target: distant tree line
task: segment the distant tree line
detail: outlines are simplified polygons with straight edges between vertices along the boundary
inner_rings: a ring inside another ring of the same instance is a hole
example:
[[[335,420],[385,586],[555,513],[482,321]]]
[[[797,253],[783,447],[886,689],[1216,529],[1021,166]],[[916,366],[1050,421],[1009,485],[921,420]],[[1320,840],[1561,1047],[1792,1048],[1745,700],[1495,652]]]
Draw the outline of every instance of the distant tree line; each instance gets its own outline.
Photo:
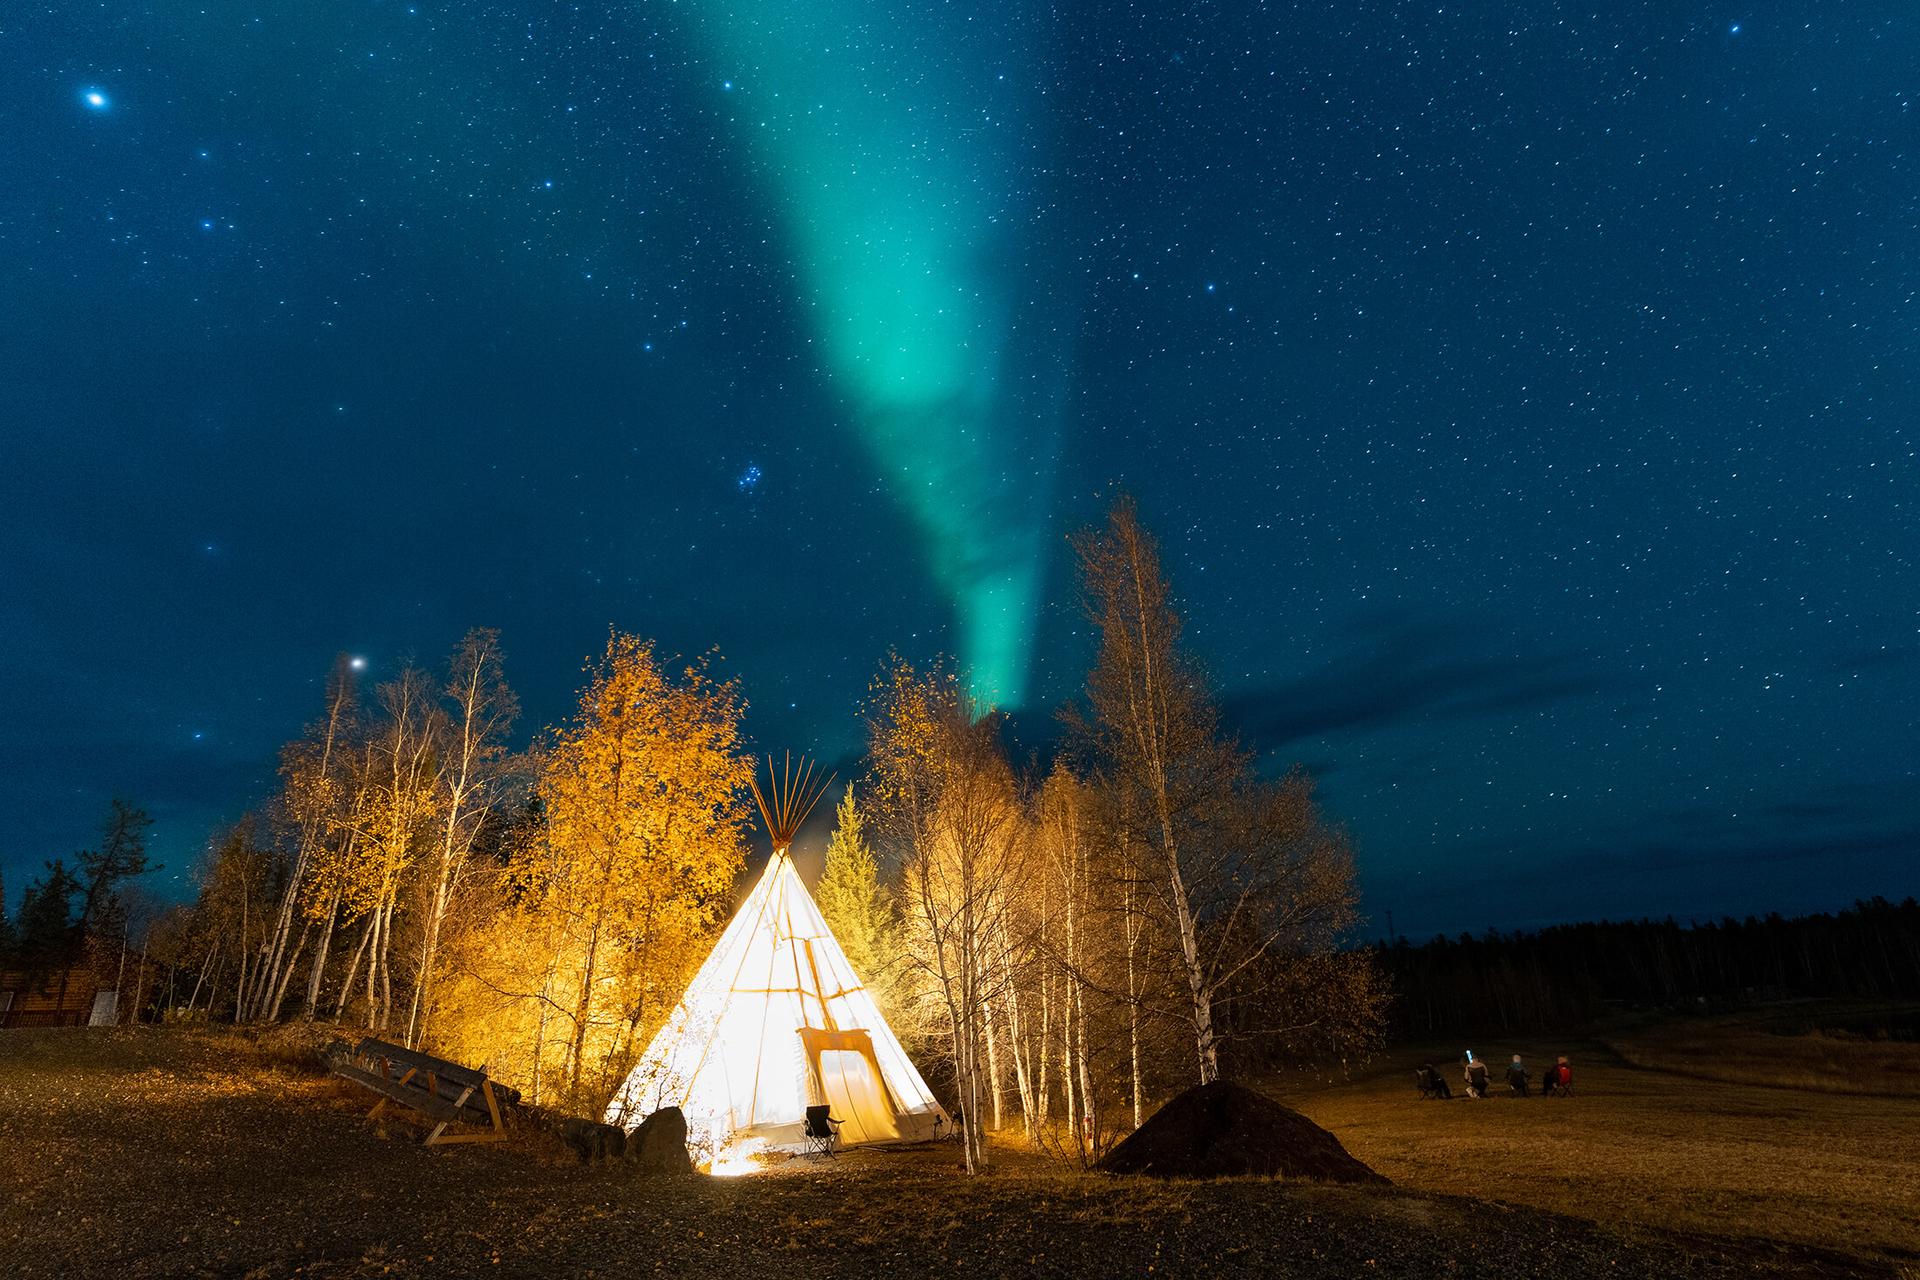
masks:
[[[21,973],[26,986],[53,995],[55,1008],[63,1007],[75,972],[90,970],[88,987],[116,987],[125,973],[126,954],[140,900],[132,889],[133,881],[158,867],[148,859],[146,840],[152,820],[142,809],[116,798],[102,823],[100,839],[95,847],[76,852],[71,860],[51,859],[40,875],[27,883],[17,912],[9,917],[6,886],[0,880],[0,970]]]
[[[1407,1039],[1458,1033],[1560,1029],[1588,1024],[1607,1013],[1624,1008],[1716,1008],[1794,996],[1920,999],[1920,903],[1911,897],[1897,904],[1876,896],[1842,911],[1787,918],[1778,914],[1684,925],[1671,919],[1570,924],[1535,931],[1440,937],[1416,946],[1403,938],[1373,950],[1395,987],[1394,1031]]]

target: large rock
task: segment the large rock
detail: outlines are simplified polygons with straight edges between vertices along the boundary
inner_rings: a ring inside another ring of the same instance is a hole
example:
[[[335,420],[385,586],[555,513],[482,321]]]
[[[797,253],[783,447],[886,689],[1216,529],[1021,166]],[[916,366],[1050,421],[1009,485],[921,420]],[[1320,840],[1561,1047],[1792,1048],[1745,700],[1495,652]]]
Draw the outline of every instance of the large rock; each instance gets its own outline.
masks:
[[[1265,1177],[1307,1178],[1343,1182],[1383,1182],[1387,1181],[1349,1154],[1335,1137],[1292,1109],[1243,1086],[1222,1081],[1193,1088],[1172,1099],[1136,1131],[1105,1156],[1096,1167],[1104,1172],[1172,1178]]]
[[[625,1159],[643,1173],[676,1176],[692,1175],[693,1168],[687,1145],[687,1125],[680,1107],[667,1107],[650,1115],[626,1135]]]
[[[565,1118],[558,1126],[555,1135],[585,1163],[605,1159],[618,1159],[624,1154],[626,1135],[619,1127],[577,1118]]]

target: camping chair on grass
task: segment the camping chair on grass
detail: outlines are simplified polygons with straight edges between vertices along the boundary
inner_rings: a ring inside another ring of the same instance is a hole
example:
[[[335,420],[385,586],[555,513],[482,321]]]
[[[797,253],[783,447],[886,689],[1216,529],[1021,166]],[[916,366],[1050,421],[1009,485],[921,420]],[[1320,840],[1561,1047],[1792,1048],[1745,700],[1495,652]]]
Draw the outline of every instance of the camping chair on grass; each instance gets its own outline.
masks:
[[[806,1144],[806,1154],[833,1157],[840,1122],[829,1114],[831,1109],[828,1105],[815,1105],[806,1107],[803,1133]]]
[[[1484,1062],[1476,1059],[1468,1063],[1465,1072],[1466,1087],[1468,1096],[1475,1099],[1485,1099],[1488,1095],[1489,1074]]]
[[[1542,1096],[1570,1097],[1574,1091],[1572,1071],[1566,1059],[1563,1055],[1555,1064],[1547,1069],[1542,1086]]]

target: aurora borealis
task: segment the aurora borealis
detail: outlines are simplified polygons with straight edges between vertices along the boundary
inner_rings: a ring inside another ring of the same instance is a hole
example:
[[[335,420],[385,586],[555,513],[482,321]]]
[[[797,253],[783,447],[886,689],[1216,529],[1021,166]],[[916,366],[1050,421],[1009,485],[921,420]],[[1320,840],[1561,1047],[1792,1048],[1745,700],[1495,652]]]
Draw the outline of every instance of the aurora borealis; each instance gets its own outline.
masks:
[[[952,655],[1014,718],[1017,759],[1045,760],[1092,655],[1063,540],[1127,490],[1161,541],[1190,642],[1265,768],[1305,765],[1355,839],[1370,916],[1415,933],[1593,917],[1814,909],[1919,890],[1920,548],[1920,25],[1899,0],[1834,7],[1627,5],[784,5],[760,1],[155,3],[22,9],[0,34],[0,634],[0,797],[17,824],[0,854],[11,898],[37,866],[84,844],[111,794],[146,805],[176,889],[211,831],[271,789],[276,748],[313,715],[333,655],[363,654],[370,681],[442,655],[470,625],[499,626],[528,729],[560,718],[611,624],[740,677],[755,743],[858,768],[861,698],[883,654]]]
[[[795,261],[805,312],[887,491],[913,516],[930,570],[952,602],[957,621],[957,654],[982,699],[1017,708],[1023,701],[1037,608],[1052,442],[1051,404],[1009,387],[1023,232],[1033,220],[1014,177],[1032,144],[1025,129],[1033,27],[1017,5],[993,4],[926,12],[837,0],[805,5],[752,0],[701,5],[688,21],[713,64],[727,69],[721,88],[739,99],[731,120],[777,210]]]

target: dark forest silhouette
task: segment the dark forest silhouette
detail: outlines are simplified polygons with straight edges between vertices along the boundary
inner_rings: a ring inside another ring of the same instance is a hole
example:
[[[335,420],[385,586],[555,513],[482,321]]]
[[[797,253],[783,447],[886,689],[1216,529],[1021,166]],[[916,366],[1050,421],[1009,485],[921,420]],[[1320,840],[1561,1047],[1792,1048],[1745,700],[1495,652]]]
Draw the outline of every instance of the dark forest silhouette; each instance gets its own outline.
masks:
[[[1849,997],[1879,1000],[1920,999],[1920,902],[1873,897],[1846,910],[1788,918],[1778,914],[1685,925],[1671,920],[1567,924],[1530,932],[1439,937],[1418,946],[1403,938],[1374,949],[1397,994],[1392,1017],[1395,1037],[1416,1039],[1452,1033],[1562,1029],[1585,1025],[1620,1009],[1719,1009],[1791,997]]]

